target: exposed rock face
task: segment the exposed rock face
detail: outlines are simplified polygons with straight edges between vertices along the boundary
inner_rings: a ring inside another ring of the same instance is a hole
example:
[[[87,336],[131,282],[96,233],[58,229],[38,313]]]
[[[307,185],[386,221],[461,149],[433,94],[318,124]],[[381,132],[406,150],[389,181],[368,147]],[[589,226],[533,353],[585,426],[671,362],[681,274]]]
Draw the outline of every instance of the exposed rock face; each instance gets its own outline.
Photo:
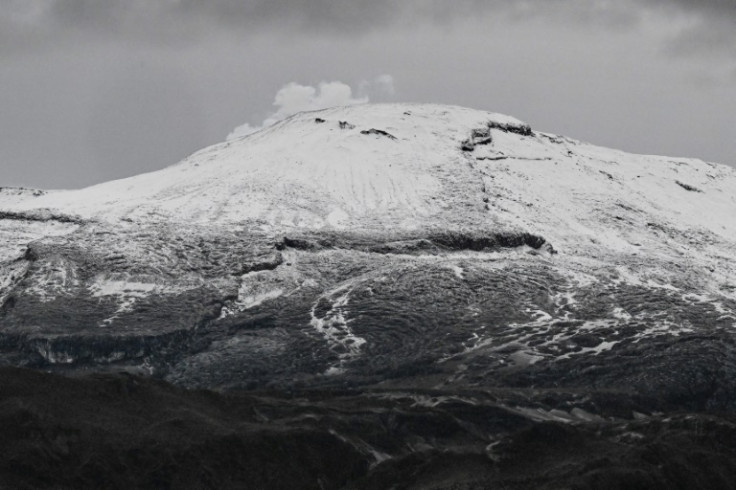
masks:
[[[484,488],[492,483],[534,488],[574,481],[580,487],[667,487],[681,479],[706,488],[727,488],[734,474],[734,446],[717,435],[733,430],[736,388],[736,170],[695,160],[630,155],[539,132],[514,118],[454,107],[378,105],[335,109],[299,115],[249,137],[208,148],[167,169],[78,191],[0,194],[0,363],[68,374],[128,371],[185,387],[224,390],[271,390],[269,397],[253,393],[253,411],[278,410],[279,416],[264,416],[253,430],[282,433],[286,455],[319,445],[325,456],[344,453],[345,467],[329,469],[320,461],[303,461],[303,476],[270,481],[274,489],[301,480],[305,488],[429,488]],[[685,480],[692,470],[682,440],[724,468],[720,478]],[[542,453],[548,444],[579,449],[554,449],[553,457]],[[248,471],[242,470],[232,487],[248,482]],[[174,390],[171,400],[190,400],[188,393]],[[20,371],[7,371],[43,383],[51,382]],[[631,447],[622,466],[612,463]],[[518,456],[532,450],[536,463]],[[236,403],[226,396],[212,405]],[[124,410],[147,402],[141,397]],[[270,432],[267,447],[279,438]],[[268,485],[254,476],[251,485]]]

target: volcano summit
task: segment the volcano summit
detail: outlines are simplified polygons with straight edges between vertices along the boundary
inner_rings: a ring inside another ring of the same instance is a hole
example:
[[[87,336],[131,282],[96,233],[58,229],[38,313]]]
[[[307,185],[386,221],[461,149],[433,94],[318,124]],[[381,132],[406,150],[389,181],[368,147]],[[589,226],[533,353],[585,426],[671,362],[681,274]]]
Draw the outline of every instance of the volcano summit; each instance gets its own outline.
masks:
[[[31,432],[13,432],[0,464],[0,483],[29,488],[151,487],[160,488],[503,488],[732,488],[736,468],[736,170],[697,160],[628,154],[537,131],[509,116],[449,106],[392,104],[354,106],[299,114],[252,135],[209,147],[166,169],[75,191],[0,190],[0,363],[4,364],[0,419]],[[23,472],[33,458],[40,461],[32,477]],[[292,463],[288,472],[276,467],[285,457]],[[145,428],[132,434],[121,421]]]

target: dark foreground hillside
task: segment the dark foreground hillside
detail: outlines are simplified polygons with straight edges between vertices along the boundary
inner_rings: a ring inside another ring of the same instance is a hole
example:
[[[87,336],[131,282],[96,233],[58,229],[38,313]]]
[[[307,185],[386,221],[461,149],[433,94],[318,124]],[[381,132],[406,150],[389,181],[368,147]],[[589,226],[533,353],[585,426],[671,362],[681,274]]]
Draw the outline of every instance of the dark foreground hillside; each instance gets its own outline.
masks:
[[[592,488],[599,489],[723,489],[736,487],[736,417],[700,413],[636,414],[633,418],[614,416],[636,400],[624,400],[616,394],[591,393],[592,402],[607,407],[610,417],[593,416],[581,410],[568,412],[550,407],[563,405],[570,392],[533,393],[522,390],[447,393],[394,390],[222,394],[206,391],[188,391],[155,380],[127,375],[98,375],[70,378],[13,368],[0,369],[0,488],[25,489],[171,488],[358,489]],[[548,407],[534,410],[512,408],[532,394],[546,401]]]

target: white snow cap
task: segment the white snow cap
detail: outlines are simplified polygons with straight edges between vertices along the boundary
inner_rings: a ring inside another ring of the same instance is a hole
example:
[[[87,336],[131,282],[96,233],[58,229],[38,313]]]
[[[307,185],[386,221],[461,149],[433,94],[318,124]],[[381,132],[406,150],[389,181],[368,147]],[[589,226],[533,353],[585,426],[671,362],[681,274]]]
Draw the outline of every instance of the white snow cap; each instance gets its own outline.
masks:
[[[112,222],[122,219],[145,223],[165,221],[246,227],[277,233],[291,229],[314,230],[393,231],[425,229],[519,230],[541,235],[561,251],[590,247],[633,254],[645,247],[679,247],[677,237],[683,237],[683,250],[687,250],[686,238],[694,234],[736,243],[736,169],[697,160],[627,154],[532,130],[522,122],[509,116],[451,106],[416,104],[362,104],[296,114],[257,133],[203,149],[178,164],[158,171],[75,191],[59,192],[0,205],[18,212],[41,208]],[[287,106],[354,95],[343,87],[333,85],[317,90],[292,88],[278,98]],[[664,241],[657,230],[666,230],[670,237]]]

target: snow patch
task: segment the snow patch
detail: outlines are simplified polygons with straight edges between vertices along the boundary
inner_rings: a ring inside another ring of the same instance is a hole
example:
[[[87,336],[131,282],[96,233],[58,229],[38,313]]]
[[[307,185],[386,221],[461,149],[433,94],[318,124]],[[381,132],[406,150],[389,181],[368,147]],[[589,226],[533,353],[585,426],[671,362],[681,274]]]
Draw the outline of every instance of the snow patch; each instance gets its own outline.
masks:
[[[326,220],[329,224],[331,226],[335,228],[343,228],[346,222],[349,220],[350,216],[346,212],[341,209],[335,209],[327,216]]]
[[[310,311],[310,324],[326,341],[333,352],[337,353],[340,360],[338,365],[330,367],[324,374],[331,375],[342,373],[344,364],[348,361],[360,355],[362,346],[368,342],[363,338],[355,335],[349,325],[350,321],[346,317],[348,312],[347,308],[352,290],[347,286],[342,286],[320,297]],[[330,308],[321,319],[317,314],[317,308],[323,300],[332,304]]]
[[[134,297],[141,298],[147,296],[161,286],[153,283],[147,283],[131,281],[104,279],[100,279],[93,283],[88,289],[93,297],[118,296]]]
[[[253,308],[262,304],[266,301],[272,300],[278,298],[284,294],[284,289],[277,289],[275,290],[255,295],[247,296],[238,301],[238,304],[245,310]]]
[[[464,280],[465,279],[464,274],[464,269],[461,267],[457,265],[448,265],[449,269],[453,271],[456,277],[462,280]]]
[[[691,325],[676,323],[666,320],[661,320],[656,322],[652,322],[648,327],[635,335],[633,343],[638,343],[643,340],[653,337],[664,336],[673,336],[678,337],[682,334],[691,333],[695,331]]]
[[[99,325],[101,327],[109,327],[120,317],[126,313],[131,313],[137,301],[153,294],[171,294],[181,291],[181,289],[166,285],[161,284],[122,279],[115,279],[107,277],[99,277],[87,288],[92,297],[99,298],[115,297],[118,301],[118,308],[111,316],[103,320]]]

